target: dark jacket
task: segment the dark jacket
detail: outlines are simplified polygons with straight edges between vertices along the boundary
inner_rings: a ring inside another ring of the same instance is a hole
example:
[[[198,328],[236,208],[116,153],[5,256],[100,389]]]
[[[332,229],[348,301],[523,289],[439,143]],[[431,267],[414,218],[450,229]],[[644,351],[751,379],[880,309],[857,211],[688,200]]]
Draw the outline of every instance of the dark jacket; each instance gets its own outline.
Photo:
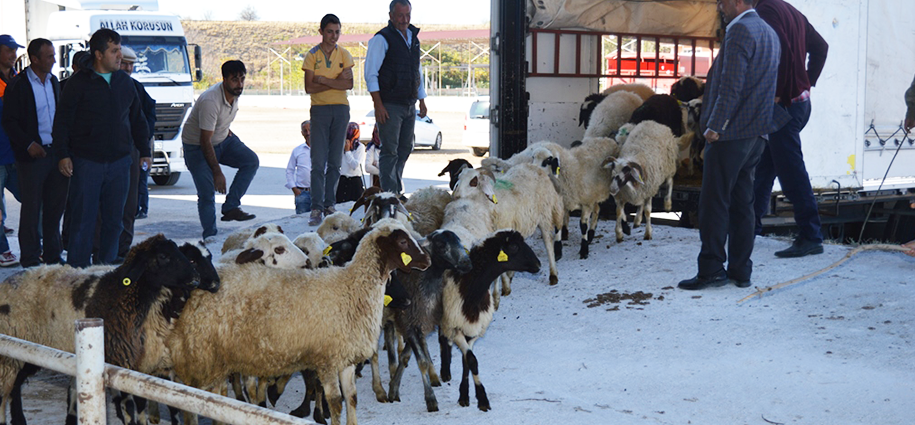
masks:
[[[44,141],[40,139],[36,104],[33,89],[25,69],[10,84],[7,88],[4,99],[5,105],[2,116],[2,124],[7,133],[16,161],[29,163],[34,161],[27,149],[33,141],[42,147]],[[52,74],[47,74],[51,81],[56,103],[59,99],[60,87],[57,77]],[[44,147],[47,151],[50,147]]]
[[[70,78],[60,97],[56,113],[52,134],[54,151],[58,158],[67,158],[74,156],[92,161],[105,163],[112,162],[130,154],[131,142],[140,151],[140,157],[151,157],[146,119],[141,112],[141,102],[132,79],[126,72],[118,70],[112,73],[110,85],[92,69],[82,69]]]
[[[140,82],[134,79],[134,84],[141,102],[141,108],[147,123],[149,137],[146,139],[148,140],[153,138],[155,133],[155,124],[157,120],[156,109],[156,102],[148,93]]]
[[[409,28],[412,33],[411,46],[407,46],[401,34],[389,20],[389,25],[376,33],[384,37],[388,45],[388,49],[379,71],[379,94],[383,102],[406,105],[412,105],[418,99],[418,90],[421,82],[419,73],[420,49],[420,43],[418,37],[419,29],[410,24]]]

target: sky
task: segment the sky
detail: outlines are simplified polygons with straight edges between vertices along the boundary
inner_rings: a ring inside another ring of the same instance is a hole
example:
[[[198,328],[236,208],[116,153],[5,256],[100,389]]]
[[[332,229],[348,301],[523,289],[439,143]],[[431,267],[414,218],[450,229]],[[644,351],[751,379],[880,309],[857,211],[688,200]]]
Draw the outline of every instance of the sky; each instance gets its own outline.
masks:
[[[243,9],[249,5],[254,7],[262,21],[289,21],[318,22],[326,13],[332,13],[338,16],[344,24],[348,22],[363,23],[386,22],[389,0],[377,0],[309,1],[296,2],[275,0],[226,0],[219,2],[196,0],[159,0],[159,10],[177,14],[188,19],[202,19],[210,11],[212,15],[212,20],[236,20]],[[413,9],[412,20],[413,24],[479,24],[489,22],[490,12],[490,0],[465,0],[460,3],[460,7],[449,7],[452,3],[439,0],[412,0]]]

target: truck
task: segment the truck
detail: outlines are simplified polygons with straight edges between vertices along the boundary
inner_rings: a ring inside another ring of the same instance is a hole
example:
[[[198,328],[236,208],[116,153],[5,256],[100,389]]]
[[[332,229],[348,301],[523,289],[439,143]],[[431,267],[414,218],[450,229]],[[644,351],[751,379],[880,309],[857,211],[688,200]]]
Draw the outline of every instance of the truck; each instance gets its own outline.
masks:
[[[618,82],[644,82],[660,93],[669,93],[670,83],[685,75],[704,77],[724,35],[714,0],[625,1],[621,0],[546,0],[514,2],[492,1],[492,68],[491,155],[506,157],[539,140],[549,140],[568,146],[583,136],[584,128],[578,123],[580,107],[585,97]],[[915,15],[897,12],[908,8],[908,0],[786,0],[802,12],[829,44],[829,57],[817,85],[811,89],[813,113],[802,135],[805,162],[821,212],[824,236],[844,242],[865,240],[908,241],[915,237],[915,135],[905,133],[901,125],[905,112],[903,94],[915,73],[915,58],[906,52],[915,52]],[[675,180],[674,210],[681,225],[691,225],[695,216],[702,176]],[[776,180],[769,214],[763,221],[766,233],[789,233],[794,225],[790,202],[781,193]]]
[[[55,46],[58,61],[53,72],[63,79],[72,74],[72,58],[77,51],[88,50],[88,40],[95,31],[101,28],[110,28],[121,35],[121,45],[130,47],[138,54],[132,77],[141,83],[156,102],[157,121],[154,134],[153,159],[150,176],[157,185],[175,185],[186,168],[183,158],[181,131],[194,103],[194,89],[192,83],[201,79],[202,54],[199,46],[188,45],[179,16],[158,12],[157,0],[127,1],[82,1],[77,9],[67,8],[75,2],[58,1],[61,5],[53,4],[49,8],[47,2],[25,0],[22,10],[25,33],[22,38],[17,38],[22,44],[39,37],[49,39]],[[193,54],[193,68],[190,58]]]

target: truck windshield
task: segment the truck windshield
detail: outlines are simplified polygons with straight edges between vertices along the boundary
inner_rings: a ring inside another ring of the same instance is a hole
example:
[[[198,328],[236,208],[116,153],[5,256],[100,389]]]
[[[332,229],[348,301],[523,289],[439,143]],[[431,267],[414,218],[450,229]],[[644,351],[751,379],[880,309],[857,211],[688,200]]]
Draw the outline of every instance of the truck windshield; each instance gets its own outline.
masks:
[[[122,36],[121,45],[130,47],[137,53],[137,60],[134,66],[134,72],[140,74],[174,73],[185,74],[190,74],[190,69],[185,37]]]

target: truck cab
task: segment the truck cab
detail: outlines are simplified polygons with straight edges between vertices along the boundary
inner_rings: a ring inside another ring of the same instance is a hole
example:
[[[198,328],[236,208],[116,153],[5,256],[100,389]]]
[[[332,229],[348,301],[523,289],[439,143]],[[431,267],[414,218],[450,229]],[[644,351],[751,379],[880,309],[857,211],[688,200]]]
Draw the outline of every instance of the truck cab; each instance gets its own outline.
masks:
[[[153,164],[149,174],[157,185],[174,185],[186,169],[183,158],[181,132],[194,102],[193,82],[202,78],[199,66],[201,59],[200,46],[193,46],[194,68],[191,62],[189,49],[179,17],[172,14],[132,10],[68,10],[51,13],[48,19],[48,39],[52,41],[57,49],[60,78],[67,78],[72,72],[72,57],[77,51],[88,50],[88,40],[95,31],[101,28],[113,29],[121,35],[121,45],[130,47],[138,54],[132,77],[143,84],[148,93],[156,102],[157,119],[153,144]]]

